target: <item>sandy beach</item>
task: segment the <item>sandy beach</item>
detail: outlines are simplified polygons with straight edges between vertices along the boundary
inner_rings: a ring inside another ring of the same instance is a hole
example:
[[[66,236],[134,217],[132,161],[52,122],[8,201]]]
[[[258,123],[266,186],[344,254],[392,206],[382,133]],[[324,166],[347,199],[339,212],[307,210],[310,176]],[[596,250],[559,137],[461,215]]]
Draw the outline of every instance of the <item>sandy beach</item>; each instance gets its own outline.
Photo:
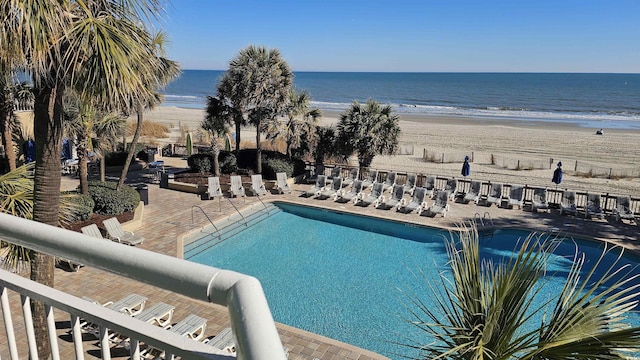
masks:
[[[569,123],[499,119],[484,119],[411,115],[401,114],[401,147],[405,153],[392,156],[376,156],[372,166],[381,170],[392,170],[461,178],[460,171],[465,155],[472,157],[470,178],[476,180],[555,187],[551,180],[557,161],[563,162],[564,178],[558,188],[635,196],[640,195],[640,130],[625,130],[605,129],[605,135],[595,135],[595,129],[582,127]],[[192,131],[197,129],[204,116],[203,110],[161,106],[146,113],[144,119],[165,124],[172,130],[171,136],[161,142],[175,141],[180,126],[186,126]],[[321,125],[331,125],[337,123],[340,114],[336,112],[322,112]],[[249,127],[242,131],[242,141],[255,142],[255,131]],[[428,161],[423,158],[426,149]],[[406,154],[412,150],[414,154]]]

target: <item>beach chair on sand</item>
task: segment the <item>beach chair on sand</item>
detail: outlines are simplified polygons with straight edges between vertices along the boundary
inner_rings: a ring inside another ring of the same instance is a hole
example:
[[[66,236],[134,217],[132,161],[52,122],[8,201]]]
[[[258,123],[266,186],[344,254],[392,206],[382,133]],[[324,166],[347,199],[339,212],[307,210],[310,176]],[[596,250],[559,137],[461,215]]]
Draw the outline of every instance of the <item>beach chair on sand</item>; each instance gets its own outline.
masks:
[[[362,180],[355,179],[353,183],[350,190],[348,192],[344,189],[334,195],[334,200],[338,202],[345,202],[354,201],[360,197],[363,189],[362,184]]]
[[[378,172],[377,170],[370,170],[368,171],[367,176],[364,180],[362,185],[364,190],[365,189],[366,189],[373,186],[373,184],[377,182]]]
[[[349,170],[349,173],[347,177],[343,179],[342,183],[343,187],[349,186],[353,184],[354,181],[358,179],[359,173],[359,168],[355,167]]]
[[[532,207],[532,212],[536,212],[540,209],[543,209],[549,211],[549,206],[546,199],[547,197],[547,189],[545,188],[534,188],[533,190]]]
[[[587,203],[585,207],[585,218],[591,218],[595,216],[602,218],[604,217],[604,213],[601,207],[601,198],[599,194],[591,194],[587,193]]]
[[[219,177],[208,177],[208,183],[207,194],[208,199],[212,199],[216,197],[222,197],[223,195],[221,188],[220,183]]]
[[[257,174],[255,175],[251,175],[252,185],[251,184],[251,189],[252,193],[256,196],[266,195],[268,193],[265,187],[265,185],[261,174]]]
[[[230,176],[230,190],[231,197],[239,197],[239,196],[243,197],[246,195],[245,192],[244,185],[243,187],[241,176],[237,175],[233,175],[235,176]]]
[[[471,181],[469,190],[465,195],[463,198],[463,203],[468,203],[472,201],[477,204],[479,200],[481,188],[481,184],[482,185],[480,181]]]
[[[316,199],[320,199],[322,200],[335,196],[338,192],[342,190],[342,178],[340,177],[335,177],[331,185],[327,186],[316,194]]]
[[[404,198],[397,206],[397,211],[404,213],[410,213],[415,210],[419,215],[422,211],[422,209],[426,208],[427,205],[425,201],[426,194],[426,190],[421,187],[417,187],[414,191],[412,200],[407,204]]]
[[[613,211],[613,215],[616,221],[620,223],[623,219],[628,220],[637,224],[637,221],[633,212],[630,208],[630,197],[626,196],[620,196],[616,198],[616,206]]]
[[[381,201],[383,197],[383,183],[374,183],[370,194],[366,198],[360,197],[354,200],[354,204],[366,207],[378,201]]]
[[[409,173],[406,178],[405,185],[404,183],[403,189],[404,193],[409,193],[407,194],[413,195],[414,189],[416,188],[417,178],[417,174],[413,173]]]
[[[422,211],[420,215],[427,215],[425,216],[435,217],[435,215],[440,214],[444,217],[446,216],[446,212],[449,210],[449,206],[448,201],[450,196],[448,192],[443,190],[437,192],[434,204],[426,209],[426,211]]]
[[[108,235],[111,240],[121,243],[134,246],[135,245],[142,244],[145,240],[143,236],[136,235],[132,232],[127,231],[123,230],[123,229],[117,218],[114,217],[103,221],[103,225],[105,226]]]
[[[383,192],[388,190],[392,188],[396,183],[397,173],[395,172],[389,172],[383,184]]]
[[[306,190],[304,194],[306,197],[315,196],[326,187],[326,176],[324,175],[319,175],[316,182],[310,189]]]
[[[426,190],[426,196],[430,197],[431,198],[434,196],[436,176],[428,176],[424,179],[422,187]]]
[[[502,196],[503,184],[499,183],[491,183],[490,186],[486,201],[486,205],[490,207],[492,204],[496,204],[499,208],[501,204]]]
[[[514,207],[514,206],[518,206],[519,209],[522,209],[523,202],[524,196],[524,189],[522,186],[518,185],[511,185],[507,200],[507,205],[510,209]]]
[[[404,185],[395,184],[391,192],[390,197],[388,200],[384,197],[378,202],[373,205],[378,208],[387,210],[398,206],[403,199],[404,193]]]
[[[292,189],[288,183],[287,181],[287,177],[286,173],[282,172],[276,174],[276,181],[275,190],[280,194],[284,194],[285,192],[289,192],[289,194],[292,190]]]
[[[560,206],[560,215],[567,214],[577,215],[577,211],[576,202],[575,198],[576,196],[575,192],[571,191],[563,191]]]
[[[457,187],[458,183],[457,179],[453,178],[452,179],[448,179],[444,189],[444,191],[448,192],[449,196],[449,197],[452,201],[455,197],[457,193]]]

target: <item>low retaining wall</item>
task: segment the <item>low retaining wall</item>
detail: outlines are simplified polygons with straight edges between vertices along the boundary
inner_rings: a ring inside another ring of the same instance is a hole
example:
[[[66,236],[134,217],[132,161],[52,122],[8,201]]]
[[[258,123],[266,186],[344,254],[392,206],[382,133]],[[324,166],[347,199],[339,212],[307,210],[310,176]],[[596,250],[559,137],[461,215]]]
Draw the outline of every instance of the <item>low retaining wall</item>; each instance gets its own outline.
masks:
[[[122,224],[121,225],[123,229],[123,230],[132,232],[141,228],[142,224],[144,209],[144,202],[140,200],[139,204],[134,211],[134,215],[133,219]]]

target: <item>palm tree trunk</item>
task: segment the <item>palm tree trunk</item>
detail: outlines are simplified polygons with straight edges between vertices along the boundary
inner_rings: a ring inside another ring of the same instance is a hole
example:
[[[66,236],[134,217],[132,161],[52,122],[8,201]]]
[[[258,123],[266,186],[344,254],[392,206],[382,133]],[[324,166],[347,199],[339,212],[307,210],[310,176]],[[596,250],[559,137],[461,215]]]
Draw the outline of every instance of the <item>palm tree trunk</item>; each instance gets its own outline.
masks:
[[[220,176],[219,156],[220,150],[220,146],[218,142],[218,138],[216,137],[215,137],[212,142],[213,161],[214,175],[216,176]]]
[[[36,162],[34,178],[34,197],[33,220],[54,226],[58,226],[59,216],[61,173],[60,166],[61,141],[63,136],[62,117],[62,97],[64,90],[61,84],[57,86],[40,88],[35,90],[34,115],[34,129],[36,148]],[[30,279],[50,287],[54,287],[54,257],[50,255],[34,252],[32,260]],[[49,358],[50,352],[44,307],[42,303],[32,302],[32,310],[39,358]]]
[[[256,155],[256,170],[257,174],[261,174],[262,172],[261,156],[261,152],[260,137],[261,139],[260,132],[260,125],[261,121],[259,119],[256,125],[256,150],[257,148]]]
[[[135,148],[142,129],[144,107],[140,102],[137,109],[137,123],[135,132],[128,151],[128,155],[121,173],[117,188],[118,190],[121,189],[125,182],[129,167],[131,163],[135,153]]]
[[[96,153],[100,156],[98,156],[100,165],[100,180],[101,182],[105,182],[106,176],[106,167],[104,153],[102,152],[100,153]]]
[[[79,171],[80,189],[82,194],[87,195],[89,194],[88,181],[88,166],[87,153],[86,149],[83,149],[79,158]]]
[[[236,154],[239,153],[240,147],[240,143],[241,123],[237,121],[235,123],[235,144]]]
[[[2,131],[3,133],[2,138],[2,142],[4,146],[5,150],[8,171],[12,171],[16,169],[16,156],[13,144],[12,128],[11,113],[8,106],[12,106],[12,104],[2,104]]]

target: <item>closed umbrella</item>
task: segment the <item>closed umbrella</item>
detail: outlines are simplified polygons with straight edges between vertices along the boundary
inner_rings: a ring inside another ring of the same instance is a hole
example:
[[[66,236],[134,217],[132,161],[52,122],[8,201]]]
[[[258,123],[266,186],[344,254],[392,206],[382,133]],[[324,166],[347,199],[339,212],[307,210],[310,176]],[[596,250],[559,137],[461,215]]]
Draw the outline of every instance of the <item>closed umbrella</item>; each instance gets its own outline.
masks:
[[[556,170],[555,170],[553,175],[552,182],[556,184],[556,188],[562,181],[562,163],[560,162],[558,162]]]
[[[466,156],[463,164],[461,173],[463,177],[466,177],[470,175],[470,166],[468,161],[470,157]]]

